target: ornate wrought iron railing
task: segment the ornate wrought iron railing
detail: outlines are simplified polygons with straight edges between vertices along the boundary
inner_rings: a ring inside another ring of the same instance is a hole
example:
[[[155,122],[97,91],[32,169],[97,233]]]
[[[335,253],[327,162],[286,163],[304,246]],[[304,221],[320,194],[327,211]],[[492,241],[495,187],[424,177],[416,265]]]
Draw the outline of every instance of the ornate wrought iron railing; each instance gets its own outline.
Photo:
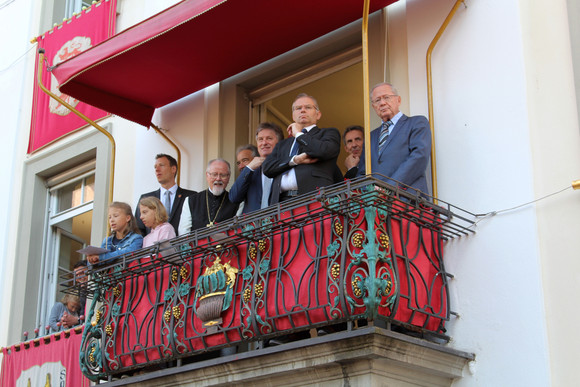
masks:
[[[248,341],[259,341],[293,332],[355,320],[382,321],[445,339],[445,324],[450,316],[448,277],[443,260],[443,245],[446,239],[471,233],[472,214],[441,201],[436,206],[426,198],[413,195],[369,176],[329,187],[229,221],[138,251],[90,271],[91,280],[82,288],[92,299],[85,327],[80,357],[82,370],[89,378],[96,380],[133,369],[187,357]],[[70,288],[79,291],[79,285]]]

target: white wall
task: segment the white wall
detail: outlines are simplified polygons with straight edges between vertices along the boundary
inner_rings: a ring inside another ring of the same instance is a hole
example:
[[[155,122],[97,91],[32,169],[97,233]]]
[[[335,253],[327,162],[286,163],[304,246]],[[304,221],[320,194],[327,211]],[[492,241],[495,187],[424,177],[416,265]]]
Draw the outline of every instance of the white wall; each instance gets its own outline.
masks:
[[[30,109],[32,97],[32,78],[30,74],[34,70],[35,46],[28,41],[35,36],[35,0],[6,2],[0,13],[0,33],[3,37],[2,42],[2,55],[0,55],[0,103],[2,114],[2,143],[1,147],[4,164],[0,171],[0,180],[4,185],[4,189],[0,190],[0,202],[4,203],[4,210],[0,212],[0,311],[8,311],[10,307],[12,278],[15,263],[15,245],[18,222],[19,203],[22,169],[28,143],[28,128],[30,124]],[[0,346],[7,344],[7,319],[0,319]]]
[[[565,1],[545,2],[508,0],[466,1],[467,8],[461,6],[433,53],[433,72],[436,145],[439,197],[475,214],[510,208],[567,187],[580,174],[578,128]],[[580,204],[577,193],[569,191],[537,203],[480,221],[474,235],[447,243],[446,256],[447,270],[456,276],[451,283],[453,310],[461,314],[448,325],[452,347],[477,354],[470,370],[456,385],[523,386],[567,385],[574,383],[574,361],[579,358],[574,322],[579,320],[574,298],[578,293],[578,261],[574,254],[574,237],[580,230],[574,218]],[[452,0],[409,0],[406,4],[406,29],[409,70],[410,114],[427,114],[425,59],[427,47],[454,4]]]
[[[534,197],[540,197],[570,185],[571,181],[580,178],[580,133],[578,125],[577,99],[574,78],[569,23],[567,8],[566,0],[551,1],[548,8],[541,1],[519,1],[520,8],[527,79],[526,85],[534,175]],[[580,353],[580,337],[577,326],[580,313],[576,307],[580,290],[580,262],[577,251],[577,239],[580,234],[580,226],[577,219],[580,214],[580,192],[570,190],[538,204],[536,214],[538,227],[542,274],[553,386],[577,384],[576,368]],[[579,40],[577,35],[573,41]]]
[[[157,111],[153,118],[156,125],[166,130],[165,134],[179,147],[181,152],[180,179],[180,187],[200,191],[206,188],[205,177],[205,160],[207,151],[205,147],[206,139],[206,126],[204,102],[205,92],[202,90]],[[147,131],[144,127],[138,127],[135,139],[135,181],[132,205],[136,205],[138,199],[141,194],[157,189],[159,185],[155,177],[153,168],[155,155],[161,153],[166,153],[178,158],[175,149],[152,129]]]
[[[526,101],[524,65],[517,1],[467,1],[468,8],[461,7],[433,56],[437,162],[438,168],[439,196],[465,209],[478,213],[504,209],[533,200],[533,174]],[[475,236],[449,244],[447,252],[448,270],[457,276],[452,283],[455,309],[462,317],[450,323],[451,346],[476,353],[474,373],[466,375],[457,385],[496,385],[547,386],[550,380],[541,277],[534,210],[531,206],[481,221]],[[444,1],[446,8],[451,9],[451,1]]]

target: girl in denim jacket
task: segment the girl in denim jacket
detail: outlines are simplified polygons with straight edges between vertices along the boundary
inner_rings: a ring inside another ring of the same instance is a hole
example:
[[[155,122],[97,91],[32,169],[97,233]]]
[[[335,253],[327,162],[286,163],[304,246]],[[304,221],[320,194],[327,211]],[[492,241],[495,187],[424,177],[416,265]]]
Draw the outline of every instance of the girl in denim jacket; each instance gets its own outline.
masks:
[[[110,251],[97,255],[90,255],[86,257],[90,264],[94,264],[108,260],[122,255],[142,248],[143,239],[137,226],[136,220],[132,212],[130,205],[122,202],[113,202],[109,205],[108,214],[108,219],[111,230],[111,235],[103,240],[101,247]]]

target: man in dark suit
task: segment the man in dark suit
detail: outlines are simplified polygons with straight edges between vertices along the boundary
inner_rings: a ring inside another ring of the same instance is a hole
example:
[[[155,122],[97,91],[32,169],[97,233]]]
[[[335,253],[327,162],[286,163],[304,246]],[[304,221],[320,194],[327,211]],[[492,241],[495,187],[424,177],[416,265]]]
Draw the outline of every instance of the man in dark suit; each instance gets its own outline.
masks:
[[[404,189],[408,189],[396,182],[402,183],[424,193],[429,193],[426,177],[426,170],[430,156],[431,144],[431,133],[428,120],[423,116],[417,116],[409,117],[400,112],[401,98],[395,88],[390,83],[380,83],[373,87],[371,94],[371,102],[376,114],[382,119],[382,125],[371,132],[371,164],[372,172],[382,174],[377,177],[393,185],[398,185]],[[365,175],[365,154],[363,150],[359,166],[359,175]],[[409,193],[417,193],[412,188]]]
[[[166,209],[169,216],[168,222],[172,225],[177,235],[180,219],[182,206],[186,198],[197,192],[184,189],[178,186],[175,179],[177,174],[178,168],[177,161],[172,156],[165,154],[158,154],[155,158],[154,168],[157,179],[160,185],[160,189],[141,195],[140,199],[152,196],[158,198],[167,208]],[[138,226],[143,235],[147,235],[150,231],[143,223],[140,218],[140,209],[137,203],[135,214]]]
[[[272,179],[266,176],[262,172],[262,165],[267,156],[271,154],[276,144],[284,139],[284,134],[278,125],[272,123],[264,122],[259,125],[256,131],[256,141],[259,154],[259,157],[254,157],[243,169],[231,188],[229,194],[230,200],[234,203],[239,203],[244,202],[243,213],[255,211],[268,206],[272,183]]]
[[[364,142],[364,127],[357,125],[351,125],[353,126],[348,126],[343,134],[344,148],[348,155],[345,159],[344,163],[347,170],[344,176],[345,179],[351,179],[357,176],[358,172],[358,166],[363,148]]]
[[[295,196],[307,193],[334,183],[337,169],[336,161],[340,151],[340,134],[336,128],[321,129],[315,125],[321,119],[321,113],[317,102],[313,97],[306,94],[299,94],[292,105],[292,114],[294,122],[287,129],[290,137],[277,144],[270,156],[267,157],[262,166],[265,175],[274,179],[271,193],[270,204],[289,199]]]

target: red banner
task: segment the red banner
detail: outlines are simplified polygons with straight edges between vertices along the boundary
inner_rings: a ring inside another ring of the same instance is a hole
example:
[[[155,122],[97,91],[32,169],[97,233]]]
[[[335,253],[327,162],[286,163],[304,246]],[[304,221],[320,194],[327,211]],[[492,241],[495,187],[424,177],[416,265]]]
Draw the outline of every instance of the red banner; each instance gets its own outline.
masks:
[[[42,83],[54,93],[91,119],[96,120],[106,117],[108,113],[92,106],[81,102],[65,94],[60,93],[56,79],[48,70],[46,66],[54,66],[105,40],[113,35],[115,30],[116,0],[101,0],[75,16],[37,38],[38,49],[44,48],[46,60],[42,76]],[[86,125],[85,121],[42,91],[38,85],[38,55],[35,72],[31,128],[28,152],[29,154],[65,135]]]
[[[0,377],[0,385],[21,387],[34,386],[53,386],[82,387],[90,385],[89,380],[81,373],[79,358],[82,333],[80,328],[77,333],[74,329],[69,331],[54,334],[2,349],[2,367]]]

